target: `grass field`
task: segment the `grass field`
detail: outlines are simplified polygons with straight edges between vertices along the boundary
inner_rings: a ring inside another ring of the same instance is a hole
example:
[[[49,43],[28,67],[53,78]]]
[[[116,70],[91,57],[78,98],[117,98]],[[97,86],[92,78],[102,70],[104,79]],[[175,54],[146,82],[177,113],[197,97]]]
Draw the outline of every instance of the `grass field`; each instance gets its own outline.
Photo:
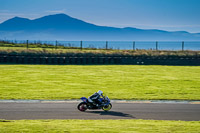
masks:
[[[156,132],[163,133],[200,133],[200,122],[198,121],[168,121],[146,120],[16,120],[8,121],[0,120],[0,131],[1,133],[28,132],[66,132],[64,133],[71,132],[93,132],[91,133],[98,132],[106,133],[109,132],[125,132],[154,133],[158,133]]]
[[[0,99],[78,99],[83,96],[88,96],[99,90],[103,91],[112,99],[163,99],[190,100],[200,100],[200,66],[148,66],[126,65],[93,65],[89,66],[73,65],[66,65],[62,66],[54,65],[0,65]]]

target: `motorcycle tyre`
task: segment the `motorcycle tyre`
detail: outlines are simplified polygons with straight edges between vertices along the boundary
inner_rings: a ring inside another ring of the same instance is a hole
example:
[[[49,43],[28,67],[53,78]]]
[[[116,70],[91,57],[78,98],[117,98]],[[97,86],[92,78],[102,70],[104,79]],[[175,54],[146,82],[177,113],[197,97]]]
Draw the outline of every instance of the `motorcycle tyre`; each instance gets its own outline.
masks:
[[[103,110],[106,112],[108,111],[112,108],[112,104],[110,102],[108,106],[109,107],[110,105],[110,108],[108,109],[104,108],[103,106],[102,109]]]
[[[88,105],[84,102],[80,102],[82,103],[78,104],[77,108],[78,110],[83,112],[87,110],[87,108],[83,109],[80,109],[81,105],[85,104],[83,105],[87,106]]]

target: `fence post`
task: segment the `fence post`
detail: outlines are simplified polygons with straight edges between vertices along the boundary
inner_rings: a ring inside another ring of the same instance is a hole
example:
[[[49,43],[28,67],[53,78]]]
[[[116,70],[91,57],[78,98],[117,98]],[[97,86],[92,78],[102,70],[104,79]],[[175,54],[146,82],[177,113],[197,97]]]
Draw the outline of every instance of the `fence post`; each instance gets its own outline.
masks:
[[[27,46],[26,46],[28,50],[29,45],[28,47],[29,43],[29,41],[28,40],[26,42]]]
[[[58,41],[56,39],[56,48],[57,50]]]
[[[184,51],[184,41],[182,41],[182,51]]]
[[[108,48],[108,41],[106,41],[106,51]]]
[[[158,42],[156,40],[156,50],[158,50]]]
[[[135,41],[133,41],[133,50],[135,50]]]
[[[82,39],[80,42],[80,48],[82,51]]]

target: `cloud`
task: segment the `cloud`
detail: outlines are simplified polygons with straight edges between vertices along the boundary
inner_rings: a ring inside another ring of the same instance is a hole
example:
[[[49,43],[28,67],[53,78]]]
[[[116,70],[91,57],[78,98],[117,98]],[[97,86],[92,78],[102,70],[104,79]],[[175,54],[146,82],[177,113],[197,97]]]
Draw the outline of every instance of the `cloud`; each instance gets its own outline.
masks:
[[[65,13],[67,11],[64,9],[60,10],[47,10],[44,12],[51,13]]]
[[[123,27],[142,27],[140,26],[145,27],[154,27],[169,28],[179,28],[188,27],[189,28],[200,27],[200,25],[196,24],[192,25],[155,25],[141,24],[124,24],[118,25],[114,24],[109,24],[109,26],[113,26],[114,25],[114,26]]]
[[[17,16],[21,16],[25,14],[22,13],[16,13],[15,11],[15,13],[9,10],[0,10],[0,16],[3,17]]]
[[[9,12],[9,10],[0,10],[0,14],[2,12]]]
[[[25,14],[19,13],[7,13],[3,12],[5,13],[0,13],[1,16],[20,16]]]

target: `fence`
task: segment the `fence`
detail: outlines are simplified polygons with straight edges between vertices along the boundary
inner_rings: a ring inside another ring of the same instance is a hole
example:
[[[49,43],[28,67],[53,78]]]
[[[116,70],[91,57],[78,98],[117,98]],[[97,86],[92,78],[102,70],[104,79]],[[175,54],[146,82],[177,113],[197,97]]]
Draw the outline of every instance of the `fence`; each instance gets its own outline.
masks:
[[[42,41],[24,40],[0,40],[0,46],[15,47],[26,47],[27,49],[30,48],[54,48],[56,49],[61,48],[65,48],[84,49],[111,49],[130,50],[136,50],[140,49],[151,50],[195,50],[197,51],[200,50],[200,42],[194,41],[179,41],[181,42],[175,41],[56,41]]]

